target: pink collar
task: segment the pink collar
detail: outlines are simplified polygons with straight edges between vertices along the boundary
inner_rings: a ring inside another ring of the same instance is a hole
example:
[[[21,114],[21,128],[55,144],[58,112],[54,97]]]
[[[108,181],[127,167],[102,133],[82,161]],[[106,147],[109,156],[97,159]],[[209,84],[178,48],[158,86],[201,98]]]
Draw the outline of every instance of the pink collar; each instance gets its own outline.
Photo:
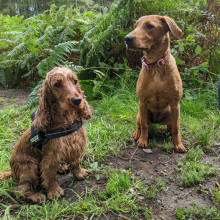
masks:
[[[160,67],[160,66],[165,64],[168,59],[170,55],[170,51],[168,51],[166,55],[161,59],[155,62],[148,64],[145,62],[145,57],[144,55],[141,59],[142,63],[142,65],[144,65],[148,71],[149,69],[157,66]]]

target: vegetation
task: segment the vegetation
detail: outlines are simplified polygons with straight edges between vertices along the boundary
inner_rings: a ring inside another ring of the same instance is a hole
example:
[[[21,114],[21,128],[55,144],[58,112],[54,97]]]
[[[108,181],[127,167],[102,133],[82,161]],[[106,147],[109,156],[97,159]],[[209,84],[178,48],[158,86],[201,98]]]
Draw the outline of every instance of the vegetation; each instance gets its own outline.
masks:
[[[217,209],[216,207],[208,208],[204,206],[202,206],[198,204],[194,203],[192,207],[182,207],[177,209],[177,215],[178,219],[182,219],[180,220],[187,219],[201,219],[201,220],[205,219],[212,220],[216,220],[220,218],[220,213]]]
[[[179,170],[182,174],[181,181],[180,185],[187,187],[203,182],[207,177],[215,175],[217,169],[213,168],[210,167],[211,164],[209,163],[205,163],[201,162],[203,154],[203,153],[202,149],[198,146],[194,149],[190,149],[188,153],[185,158],[186,160],[179,163],[178,165],[180,166]]]
[[[220,113],[217,106],[217,81],[220,68],[219,64],[218,13],[216,9],[219,1],[186,0],[182,1],[178,0],[161,1],[157,0],[117,0],[110,6],[111,0],[107,6],[98,7],[102,0],[93,1],[99,5],[92,4],[92,1],[79,0],[77,5],[69,6],[61,6],[51,5],[49,10],[32,17],[0,15],[0,88],[29,88],[33,89],[28,101],[25,106],[16,107],[13,98],[8,104],[4,99],[0,99],[0,106],[4,106],[0,111],[0,170],[9,169],[9,160],[12,148],[20,136],[31,123],[30,114],[37,104],[37,98],[38,88],[48,71],[57,65],[65,65],[76,71],[90,103],[95,110],[93,118],[85,124],[89,138],[89,143],[82,162],[84,167],[90,170],[91,174],[86,180],[79,182],[72,180],[65,190],[65,198],[45,202],[42,206],[27,203],[13,196],[13,189],[16,185],[12,178],[0,182],[0,216],[4,219],[61,219],[81,217],[85,219],[97,219],[101,217],[108,219],[150,219],[159,218],[158,207],[161,207],[162,198],[176,190],[169,199],[171,203],[172,197],[184,200],[189,195],[199,196],[201,202],[204,196],[209,202],[210,207],[197,203],[187,206],[174,202],[173,207],[173,216],[166,219],[171,219],[175,216],[179,219],[219,219],[219,180],[217,150],[220,138]],[[165,130],[164,126],[154,125],[149,128],[150,136],[149,145],[156,154],[145,155],[149,163],[145,163],[139,154],[135,154],[139,149],[133,148],[130,138],[135,128],[135,119],[138,108],[138,100],[135,93],[135,87],[140,67],[139,59],[142,54],[136,53],[125,54],[124,37],[132,28],[135,19],[146,14],[155,14],[168,15],[174,18],[183,31],[183,38],[177,41],[172,39],[172,53],[176,59],[183,80],[184,94],[181,103],[181,133],[184,145],[189,149],[185,155],[174,154],[170,135]],[[170,158],[163,164],[161,158],[166,157]],[[129,158],[124,156],[122,152],[128,152]],[[158,159],[154,160],[158,154],[157,149],[160,153]],[[131,62],[133,57],[139,62]],[[137,172],[136,163],[141,172]],[[171,166],[167,165],[172,161]]]

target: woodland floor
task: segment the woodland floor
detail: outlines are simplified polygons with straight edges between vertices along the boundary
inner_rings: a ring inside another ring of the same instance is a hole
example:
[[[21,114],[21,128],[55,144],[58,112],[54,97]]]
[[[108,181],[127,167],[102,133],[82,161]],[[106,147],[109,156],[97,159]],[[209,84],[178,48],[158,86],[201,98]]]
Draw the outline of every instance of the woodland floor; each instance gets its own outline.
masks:
[[[176,219],[176,208],[183,206],[191,206],[192,202],[193,201],[209,208],[213,206],[214,204],[212,199],[208,193],[204,193],[198,190],[198,185],[188,188],[184,188],[179,185],[177,169],[177,160],[181,160],[185,154],[181,154],[172,152],[167,153],[159,147],[152,147],[152,152],[148,153],[137,147],[133,139],[127,140],[127,146],[123,148],[117,156],[110,156],[106,158],[104,162],[102,162],[102,166],[128,170],[129,168],[133,175],[139,179],[147,182],[148,186],[155,183],[153,182],[156,177],[162,177],[165,184],[164,189],[158,192],[154,198],[150,199],[145,195],[141,195],[137,196],[139,205],[141,206],[146,203],[153,207],[153,219]],[[83,181],[76,181],[71,174],[58,175],[58,181],[60,185],[65,191],[65,198],[71,199],[69,198],[74,197],[74,192],[82,196],[85,194],[86,189],[93,189],[94,192],[105,188],[107,180],[100,170],[99,176],[100,176],[99,180],[96,179],[94,174],[85,180]],[[18,106],[25,102],[30,92],[29,90],[0,90],[0,98],[5,100],[6,102],[13,99],[14,101],[13,105]],[[213,162],[214,166],[220,165],[219,159],[216,159],[220,153],[220,149],[218,145],[213,153],[204,154],[203,161]],[[201,184],[203,188],[207,187],[210,189],[217,186],[219,181],[218,176],[213,176]],[[118,215],[114,215],[114,213],[109,213],[108,219],[130,219],[128,214]],[[159,143],[163,141],[163,131],[159,131],[158,138]],[[97,219],[106,219],[106,216],[100,215]],[[0,104],[0,109],[3,108],[4,104]],[[75,219],[85,219],[79,216]]]

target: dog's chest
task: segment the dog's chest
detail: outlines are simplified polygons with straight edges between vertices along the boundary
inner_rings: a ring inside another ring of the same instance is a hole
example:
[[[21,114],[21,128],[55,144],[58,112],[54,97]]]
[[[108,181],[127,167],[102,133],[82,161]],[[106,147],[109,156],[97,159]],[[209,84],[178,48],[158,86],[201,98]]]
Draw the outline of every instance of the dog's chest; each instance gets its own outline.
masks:
[[[56,139],[52,139],[50,143],[50,146],[48,146],[48,150],[52,150],[54,155],[56,155],[58,161],[63,162],[72,162],[81,158],[85,147],[86,147],[86,132],[84,128],[84,126],[77,131],[73,133]]]
[[[168,82],[167,77],[163,68],[159,69],[152,70],[151,72],[142,72],[139,77],[137,85],[137,94],[140,100],[141,99],[146,99],[152,102],[160,102],[165,99],[167,100],[169,95],[170,89],[169,80]]]

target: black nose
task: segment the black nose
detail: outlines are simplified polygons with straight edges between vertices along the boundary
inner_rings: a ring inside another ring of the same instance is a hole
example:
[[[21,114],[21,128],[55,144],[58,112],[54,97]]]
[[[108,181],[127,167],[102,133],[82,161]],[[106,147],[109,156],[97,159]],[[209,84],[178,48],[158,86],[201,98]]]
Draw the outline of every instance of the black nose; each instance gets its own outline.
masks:
[[[126,35],[125,38],[125,42],[128,44],[133,42],[134,38],[134,36],[132,35]]]
[[[82,99],[81,97],[73,97],[75,98],[71,98],[72,103],[75,105],[79,105],[81,103]]]

